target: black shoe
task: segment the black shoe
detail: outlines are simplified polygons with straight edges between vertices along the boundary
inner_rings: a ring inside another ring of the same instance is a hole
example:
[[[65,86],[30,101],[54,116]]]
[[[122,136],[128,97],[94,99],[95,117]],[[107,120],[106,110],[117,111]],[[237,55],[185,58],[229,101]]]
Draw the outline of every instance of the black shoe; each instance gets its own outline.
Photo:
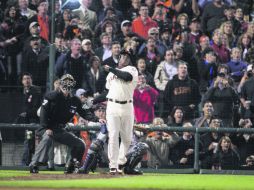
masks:
[[[124,171],[125,174],[132,175],[143,175],[143,172],[137,169],[129,169],[125,168]]]
[[[64,173],[66,174],[70,174],[74,172],[74,164],[72,162],[67,165],[65,165]]]
[[[30,173],[35,173],[33,174],[38,173],[39,173],[39,167],[34,165],[30,165],[29,168],[30,169]]]
[[[70,163],[65,166],[64,174],[65,173],[66,174],[70,174],[76,172],[74,173],[78,173],[79,168],[80,166],[80,162],[76,160],[75,161],[71,161]]]

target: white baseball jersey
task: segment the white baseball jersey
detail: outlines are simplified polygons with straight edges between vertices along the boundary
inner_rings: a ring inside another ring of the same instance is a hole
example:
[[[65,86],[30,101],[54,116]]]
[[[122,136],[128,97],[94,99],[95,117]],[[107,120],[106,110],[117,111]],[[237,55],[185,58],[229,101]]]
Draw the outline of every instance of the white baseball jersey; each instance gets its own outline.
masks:
[[[119,70],[127,72],[131,74],[133,78],[132,81],[125,82],[124,80],[118,78],[117,76],[110,72],[107,77],[106,82],[106,87],[109,91],[107,95],[107,99],[108,98],[120,101],[126,101],[133,100],[133,94],[137,84],[138,80],[138,72],[136,68],[132,66],[127,66]]]

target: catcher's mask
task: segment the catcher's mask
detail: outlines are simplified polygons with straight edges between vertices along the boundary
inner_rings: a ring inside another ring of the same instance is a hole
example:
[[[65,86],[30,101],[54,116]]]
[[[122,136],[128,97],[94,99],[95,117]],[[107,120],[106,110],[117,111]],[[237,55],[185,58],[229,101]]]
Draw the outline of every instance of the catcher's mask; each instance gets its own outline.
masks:
[[[75,85],[76,85],[76,81],[74,80],[73,76],[69,74],[66,74],[62,76],[60,80],[60,85],[62,89],[63,90],[67,92],[71,92]]]

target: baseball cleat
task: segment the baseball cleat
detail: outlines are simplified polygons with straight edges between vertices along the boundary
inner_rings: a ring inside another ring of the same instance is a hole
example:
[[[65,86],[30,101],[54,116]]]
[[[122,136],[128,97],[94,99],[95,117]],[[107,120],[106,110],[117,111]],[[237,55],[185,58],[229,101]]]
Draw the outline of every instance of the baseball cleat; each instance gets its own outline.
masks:
[[[115,168],[110,168],[109,173],[111,175],[116,175],[117,173],[117,169]]]
[[[30,173],[35,173],[33,174],[38,173],[39,173],[39,167],[34,165],[30,165],[29,168],[30,169]]]

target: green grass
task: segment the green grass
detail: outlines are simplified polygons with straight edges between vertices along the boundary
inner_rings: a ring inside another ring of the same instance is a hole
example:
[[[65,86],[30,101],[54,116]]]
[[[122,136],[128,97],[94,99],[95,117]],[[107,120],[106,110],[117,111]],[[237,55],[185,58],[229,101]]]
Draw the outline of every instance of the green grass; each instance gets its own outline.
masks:
[[[30,181],[18,180],[20,181],[13,180],[9,181],[5,180],[0,180],[0,187],[41,187],[48,188],[46,187],[55,188],[106,188],[110,189],[117,188],[140,189],[179,189],[183,190],[190,189],[197,190],[201,189],[212,190],[218,189],[229,190],[254,190],[254,176],[247,176],[225,175],[202,175],[190,174],[186,175],[180,174],[146,174],[142,176],[126,176],[118,178],[102,179],[104,178],[96,179],[87,179],[53,180],[36,180]],[[28,172],[20,171],[0,171],[0,177],[29,176]],[[41,173],[47,173],[46,171]],[[55,172],[56,174],[60,172]]]

